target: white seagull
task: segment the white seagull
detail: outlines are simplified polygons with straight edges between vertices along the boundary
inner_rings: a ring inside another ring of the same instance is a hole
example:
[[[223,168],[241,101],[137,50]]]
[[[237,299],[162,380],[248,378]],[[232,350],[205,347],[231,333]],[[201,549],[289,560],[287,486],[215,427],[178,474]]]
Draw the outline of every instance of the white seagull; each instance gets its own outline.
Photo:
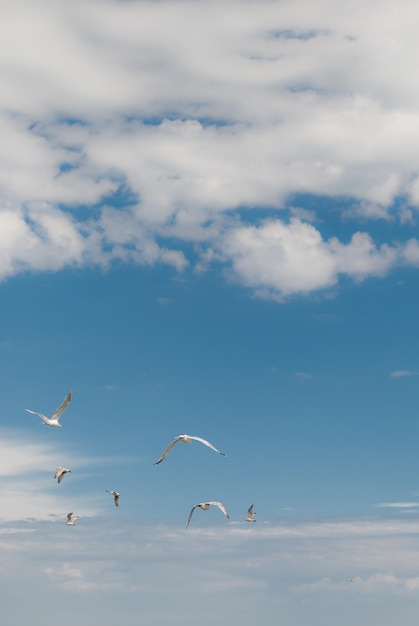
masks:
[[[350,582],[351,583],[353,582],[358,578],[360,577],[356,575],[355,576],[351,576],[349,579],[348,578],[346,582]]]
[[[61,467],[57,467],[57,468],[54,475],[54,479],[57,479],[59,484],[61,482],[63,478],[66,473],[71,473],[71,470],[67,468]]]
[[[191,520],[194,510],[199,507],[203,510],[208,510],[210,506],[210,505],[214,505],[218,507],[225,515],[229,520],[229,515],[224,505],[220,502],[213,501],[209,501],[209,502],[200,503],[194,506],[191,510],[187,521],[186,528],[187,529]]]
[[[249,507],[247,517],[246,516],[246,521],[251,522],[256,522],[256,520],[254,518],[256,514],[256,512],[253,512],[253,504]]]
[[[75,525],[75,520],[80,518],[79,517],[79,516],[72,514],[74,513],[69,513],[67,516],[67,520],[65,523],[68,525]]]
[[[212,444],[206,440],[200,437],[183,434],[176,437],[173,440],[168,446],[162,455],[154,464],[155,465],[159,464],[165,459],[177,442],[181,441],[187,444],[191,444],[192,440],[195,440],[200,442],[223,456],[227,455],[215,448]]]
[[[61,424],[59,423],[59,419],[61,415],[66,409],[71,401],[72,395],[72,390],[70,390],[61,405],[55,411],[51,418],[48,418],[42,414],[28,409],[25,409],[27,412],[38,415],[43,421],[45,425],[53,427],[61,427]]]
[[[119,505],[119,499],[121,494],[115,491],[107,490],[106,491],[106,492],[112,494],[114,497],[114,502],[116,507],[120,506]]]

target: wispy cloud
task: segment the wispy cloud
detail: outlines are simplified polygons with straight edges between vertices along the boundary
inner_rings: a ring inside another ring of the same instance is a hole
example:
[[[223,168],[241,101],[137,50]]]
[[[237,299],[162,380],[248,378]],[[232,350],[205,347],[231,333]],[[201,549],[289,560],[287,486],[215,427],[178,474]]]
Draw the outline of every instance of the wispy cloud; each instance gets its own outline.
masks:
[[[414,508],[419,507],[419,502],[389,502],[385,503],[380,503],[375,505],[375,506],[383,508],[390,508],[399,509]]]
[[[297,378],[304,379],[306,379],[307,380],[312,378],[314,376],[311,374],[306,372],[298,371],[293,375]]]
[[[0,532],[0,550],[8,543],[7,559],[19,566],[23,585],[33,584],[32,574],[42,553],[42,571],[52,588],[78,592],[88,591],[102,594],[113,589],[128,596],[135,592],[146,602],[161,593],[162,585],[181,597],[217,597],[222,602],[230,595],[245,591],[265,602],[271,596],[272,584],[280,582],[287,593],[305,593],[304,584],[339,587],[355,572],[367,591],[373,591],[378,577],[387,575],[390,569],[397,580],[392,586],[396,594],[401,586],[419,592],[411,572],[417,562],[418,550],[411,538],[419,532],[419,523],[396,521],[353,520],[320,523],[245,527],[231,526],[214,529],[197,529],[186,535],[184,529],[124,522],[116,525],[108,520],[92,520],[80,519],[76,527],[68,529],[62,521],[31,523],[32,532],[11,534],[3,538]],[[1,575],[4,580],[13,580],[15,567],[8,571],[6,562]],[[14,527],[9,524],[3,527],[12,533]]]
[[[413,370],[395,370],[390,373],[390,377],[397,378],[407,377],[419,375],[419,371]]]

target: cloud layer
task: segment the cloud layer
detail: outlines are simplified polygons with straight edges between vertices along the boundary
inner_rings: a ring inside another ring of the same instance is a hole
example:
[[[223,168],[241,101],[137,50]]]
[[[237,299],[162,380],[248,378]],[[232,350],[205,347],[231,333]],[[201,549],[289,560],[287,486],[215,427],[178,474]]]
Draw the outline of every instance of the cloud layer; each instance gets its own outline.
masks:
[[[136,523],[80,519],[74,528],[58,522],[45,522],[21,526],[5,525],[0,530],[0,549],[4,565],[0,577],[6,592],[4,610],[12,603],[16,587],[25,594],[27,608],[40,601],[47,602],[49,617],[61,616],[63,626],[67,626],[92,611],[105,626],[113,624],[122,606],[125,624],[135,624],[139,614],[149,623],[193,623],[199,613],[202,626],[208,626],[221,615],[231,623],[250,626],[257,616],[266,622],[274,615],[296,626],[306,625],[308,613],[313,626],[332,626],[344,611],[346,623],[365,623],[379,612],[381,626],[390,626],[403,600],[406,623],[415,616],[419,600],[419,587],[417,570],[419,523],[410,521],[351,520],[274,526],[233,524],[215,528],[185,530],[165,526],[153,527]],[[41,625],[45,617],[41,611],[34,611],[33,626]],[[19,623],[20,607],[14,603],[11,625]],[[357,576],[353,583],[348,582],[352,576]]]
[[[115,259],[149,265],[164,263],[181,272],[192,266],[201,271],[214,262],[220,262],[230,276],[260,295],[277,299],[333,287],[343,275],[355,280],[384,276],[397,265],[419,266],[419,243],[413,235],[419,201],[417,107],[419,99],[414,61],[419,44],[413,26],[419,10],[404,0],[395,16],[393,3],[368,1],[334,11],[332,0],[293,2],[189,2],[131,2],[87,0],[68,3],[42,0],[35,10],[29,0],[18,0],[8,10],[2,25],[0,124],[0,280],[26,270],[40,271],[91,265],[109,266]],[[331,211],[349,221],[351,232],[348,242],[329,232],[325,210],[293,213],[291,199],[300,193],[328,196]],[[368,228],[378,220],[404,225],[402,240],[375,240]],[[271,211],[270,219],[260,219],[254,207]],[[341,198],[349,199],[344,211],[339,209]]]

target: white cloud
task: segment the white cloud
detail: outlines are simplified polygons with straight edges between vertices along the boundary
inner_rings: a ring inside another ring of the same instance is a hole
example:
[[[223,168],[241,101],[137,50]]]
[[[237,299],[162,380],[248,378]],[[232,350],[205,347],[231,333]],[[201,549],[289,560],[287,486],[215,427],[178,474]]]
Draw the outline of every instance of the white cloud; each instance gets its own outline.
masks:
[[[248,286],[275,292],[286,295],[298,292],[305,292],[334,285],[336,281],[336,275],[331,257],[319,233],[313,226],[295,219],[288,225],[277,220],[268,222],[260,227],[241,227],[228,233],[223,248],[227,258],[231,259],[234,273]]]
[[[129,520],[118,516],[118,523],[108,518],[80,519],[74,528],[68,527],[60,521],[1,525],[5,533],[0,533],[0,550],[2,561],[0,580],[4,594],[3,611],[13,606],[14,626],[28,616],[31,607],[47,601],[49,616],[68,626],[94,611],[94,618],[106,626],[110,626],[118,619],[131,626],[138,622],[138,609],[146,623],[193,623],[199,613],[202,626],[210,626],[221,614],[229,623],[250,626],[257,616],[267,624],[274,616],[281,621],[296,625],[335,626],[344,608],[348,623],[371,621],[379,606],[382,611],[381,626],[391,626],[400,610],[400,597],[409,598],[403,615],[413,623],[417,612],[419,593],[417,570],[419,525],[410,521],[356,520],[294,524],[238,526],[229,524],[211,528],[195,528],[188,534],[182,528],[142,523],[140,519]],[[35,611],[30,619],[34,626],[40,626],[45,620],[44,613]],[[14,594],[16,587],[25,598],[25,606],[16,605]],[[346,582],[353,574],[358,576],[356,584]]]
[[[398,258],[397,251],[385,245],[377,248],[366,233],[355,233],[349,244],[342,244],[335,237],[328,241],[323,240],[319,231],[312,225],[295,218],[288,224],[275,220],[267,221],[259,227],[255,226],[240,227],[227,233],[222,247],[226,258],[231,260],[234,274],[242,283],[259,290],[259,294],[279,298],[296,293],[307,293],[314,290],[332,287],[337,283],[339,274],[346,274],[357,280],[361,280],[369,276],[384,276]]]
[[[0,120],[0,279],[28,269],[39,271],[98,264],[106,268],[114,259],[149,265],[164,263],[181,272],[192,262],[193,248],[203,257],[193,261],[197,272],[206,270],[210,262],[220,262],[232,267],[235,278],[259,294],[278,299],[334,286],[342,275],[355,280],[386,275],[396,264],[419,266],[418,241],[377,243],[368,233],[368,224],[397,217],[405,228],[414,228],[419,203],[418,118],[419,91],[414,60],[419,47],[414,26],[419,10],[407,0],[401,1],[397,20],[391,3],[364,2],[357,11],[345,6],[337,13],[331,0],[292,2],[288,0],[191,2],[187,0],[130,2],[87,0],[69,3],[41,0],[35,9],[29,0],[15,0],[2,21]],[[281,221],[281,212],[290,197],[300,193],[352,198],[351,218],[362,221],[362,230],[355,225],[349,244],[321,233],[327,215],[302,207],[291,207],[292,222]],[[276,219],[249,227],[242,217],[255,206],[277,211]],[[404,206],[392,205],[399,196],[405,196]]]
[[[397,250],[387,245],[383,245],[377,248],[369,236],[365,233],[356,232],[353,236],[349,244],[343,244],[334,238],[330,242],[330,249],[334,256],[337,271],[348,275],[358,280],[361,280],[369,276],[384,276],[395,263],[398,257]]]
[[[168,615],[175,605],[177,618],[192,619],[200,603],[211,599],[221,612],[237,610],[238,598],[250,609],[260,611],[268,617],[276,607],[283,612],[283,597],[304,603],[314,591],[325,594],[321,600],[326,606],[334,594],[359,594],[388,602],[388,595],[412,594],[418,598],[419,588],[416,567],[419,550],[417,539],[418,523],[396,521],[358,520],[265,526],[241,527],[234,525],[209,529],[195,529],[189,534],[178,528],[143,524],[125,519],[117,524],[108,520],[79,520],[77,526],[70,528],[59,522],[40,522],[31,524],[32,533],[13,533],[13,525],[4,526],[8,536],[0,534],[0,548],[5,564],[0,575],[3,585],[14,584],[19,577],[22,590],[32,588],[36,593],[59,594],[64,591],[71,593],[69,601],[77,603],[78,593],[93,593],[96,601],[113,592],[123,595],[125,611],[129,611],[134,598],[140,598],[145,615],[156,615],[156,598],[162,600]],[[351,575],[358,575],[357,584],[349,587],[346,581]],[[214,616],[211,611],[202,618],[206,626]],[[250,625],[254,621],[245,613],[243,623]],[[322,622],[318,620],[314,624],[334,624],[333,620]],[[111,616],[104,616],[105,624],[112,623]]]
[[[409,239],[405,246],[403,251],[403,255],[407,264],[415,267],[419,267],[419,241],[413,238]]]
[[[386,508],[397,508],[395,509],[414,508],[419,507],[419,502],[390,502],[386,503],[380,503],[376,505],[377,507]]]

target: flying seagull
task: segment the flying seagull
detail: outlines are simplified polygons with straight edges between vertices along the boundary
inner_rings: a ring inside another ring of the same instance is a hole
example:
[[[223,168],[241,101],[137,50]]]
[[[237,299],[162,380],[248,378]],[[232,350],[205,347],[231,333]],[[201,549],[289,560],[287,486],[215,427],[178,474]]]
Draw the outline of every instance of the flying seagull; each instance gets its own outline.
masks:
[[[68,525],[75,525],[75,520],[80,518],[79,517],[79,516],[72,514],[74,513],[69,513],[67,516],[67,520],[65,523]]]
[[[223,456],[227,456],[214,447],[211,443],[204,439],[199,437],[184,434],[176,437],[173,440],[168,446],[162,455],[153,465],[157,465],[161,463],[168,455],[177,442],[181,441],[187,444],[191,444],[192,440],[195,440],[200,442]]]
[[[43,421],[45,425],[53,427],[61,427],[61,424],[59,423],[59,419],[61,415],[67,408],[71,400],[72,396],[72,390],[70,390],[61,405],[55,411],[51,418],[48,418],[42,414],[28,409],[25,409],[27,412],[38,415]]]
[[[358,576],[351,576],[348,580],[347,578],[347,582],[353,583],[351,582],[353,582],[358,578],[360,577]]]
[[[119,505],[119,499],[121,494],[115,491],[106,490],[106,491],[114,496],[114,502],[116,507],[120,506]]]
[[[59,484],[61,482],[63,478],[66,473],[71,473],[71,470],[67,468],[61,467],[57,467],[57,468],[54,475],[54,479],[57,479]]]
[[[211,501],[209,502],[199,503],[192,508],[189,515],[186,526],[186,530],[188,527],[195,509],[199,507],[203,510],[208,510],[210,506],[210,505],[214,505],[220,508],[220,509],[225,515],[229,520],[229,515],[225,507],[221,502]]]
[[[253,504],[249,507],[247,517],[246,516],[246,521],[251,522],[256,522],[255,518],[256,512],[253,512]]]

